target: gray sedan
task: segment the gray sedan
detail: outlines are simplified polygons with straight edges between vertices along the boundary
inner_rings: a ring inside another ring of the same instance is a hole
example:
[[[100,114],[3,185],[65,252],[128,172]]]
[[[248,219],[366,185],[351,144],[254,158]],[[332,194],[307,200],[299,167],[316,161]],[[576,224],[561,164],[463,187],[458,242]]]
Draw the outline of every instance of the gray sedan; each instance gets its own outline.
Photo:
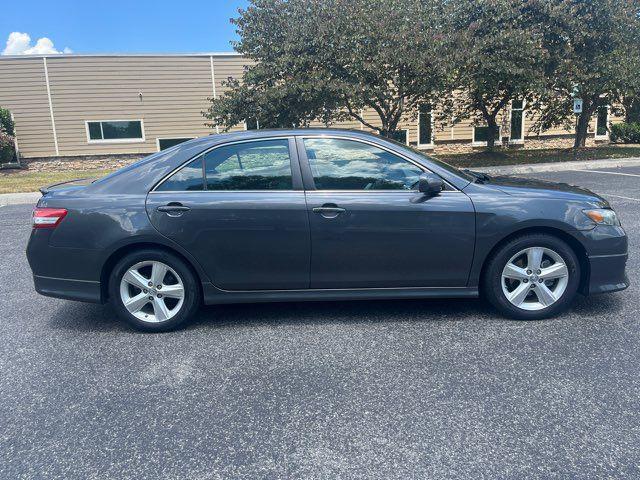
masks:
[[[575,295],[611,292],[626,288],[627,237],[608,201],[587,190],[562,184],[487,175],[451,167],[404,145],[362,132],[324,129],[237,132],[196,139],[150,156],[94,182],[71,182],[45,188],[33,214],[33,228],[27,250],[36,290],[44,295],[90,302],[111,302],[120,316],[139,329],[161,332],[175,328],[190,318],[201,304],[310,300],[449,297],[486,297],[504,316],[531,321],[556,315],[569,306]]]

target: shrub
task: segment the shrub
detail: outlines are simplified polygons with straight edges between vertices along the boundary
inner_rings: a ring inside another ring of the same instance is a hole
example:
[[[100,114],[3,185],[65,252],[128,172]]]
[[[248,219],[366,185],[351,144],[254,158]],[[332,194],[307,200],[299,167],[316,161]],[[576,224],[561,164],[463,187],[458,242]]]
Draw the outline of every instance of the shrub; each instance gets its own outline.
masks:
[[[640,123],[620,123],[618,124],[614,124],[610,126],[610,141],[618,143],[640,143]]]
[[[0,107],[0,130],[3,130],[10,135],[13,136],[15,135],[14,128],[14,123],[11,117],[9,110]]]
[[[6,163],[13,162],[15,158],[14,143],[14,137],[6,132],[0,127],[0,163]]]

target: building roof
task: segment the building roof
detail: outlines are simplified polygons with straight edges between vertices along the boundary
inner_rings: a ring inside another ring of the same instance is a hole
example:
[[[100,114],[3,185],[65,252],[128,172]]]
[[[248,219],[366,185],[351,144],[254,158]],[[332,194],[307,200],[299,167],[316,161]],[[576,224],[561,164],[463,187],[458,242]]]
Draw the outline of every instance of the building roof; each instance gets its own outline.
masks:
[[[212,57],[239,57],[244,56],[240,53],[236,52],[203,52],[199,53],[110,53],[88,54],[63,54],[44,54],[0,55],[0,60],[5,59],[14,59],[53,58],[97,57]]]

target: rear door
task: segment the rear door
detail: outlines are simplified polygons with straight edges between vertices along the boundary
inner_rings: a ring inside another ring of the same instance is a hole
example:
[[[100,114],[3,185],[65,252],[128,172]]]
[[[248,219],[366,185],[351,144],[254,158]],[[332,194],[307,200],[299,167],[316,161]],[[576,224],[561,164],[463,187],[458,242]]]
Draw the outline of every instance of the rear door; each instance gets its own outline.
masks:
[[[218,288],[231,290],[308,289],[310,248],[308,217],[294,140],[287,137],[276,137],[226,144],[215,148],[197,157],[166,179],[148,195],[147,208],[151,221],[158,231],[181,245],[195,257]]]
[[[473,254],[475,237],[475,215],[472,203],[466,195],[452,187],[431,198],[417,192],[416,183],[424,168],[382,146],[356,139],[323,136],[297,138],[306,193],[311,235],[311,288],[387,288],[410,287],[466,287]]]

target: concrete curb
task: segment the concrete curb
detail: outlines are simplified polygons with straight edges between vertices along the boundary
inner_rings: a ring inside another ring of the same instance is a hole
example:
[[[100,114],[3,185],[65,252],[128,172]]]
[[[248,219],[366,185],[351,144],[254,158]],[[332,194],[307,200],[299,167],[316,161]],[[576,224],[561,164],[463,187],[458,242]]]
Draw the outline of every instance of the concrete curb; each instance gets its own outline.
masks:
[[[511,175],[516,174],[578,170],[640,166],[640,157],[600,160],[580,161],[559,162],[519,165],[510,165],[473,168],[475,170],[491,174]],[[22,193],[0,194],[0,206],[19,204],[35,204],[42,194],[38,192],[30,192],[28,193]]]
[[[580,170],[627,167],[640,166],[640,157],[634,157],[632,158],[626,158],[582,161],[557,162],[533,164],[496,166],[472,168],[474,170],[490,174],[510,175],[528,173],[561,171]]]
[[[35,204],[41,196],[41,192],[30,192],[28,193],[20,193],[0,194],[0,206],[12,205],[17,204]]]

